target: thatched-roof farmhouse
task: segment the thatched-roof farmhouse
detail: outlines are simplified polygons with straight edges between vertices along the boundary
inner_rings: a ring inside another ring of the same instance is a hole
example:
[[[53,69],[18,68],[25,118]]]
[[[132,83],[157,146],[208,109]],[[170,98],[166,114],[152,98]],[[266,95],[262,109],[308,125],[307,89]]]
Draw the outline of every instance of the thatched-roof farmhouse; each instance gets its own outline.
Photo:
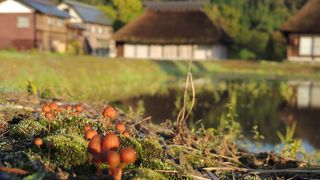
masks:
[[[283,26],[281,30],[284,33],[288,40],[288,44],[287,57],[289,60],[296,61],[320,61],[320,22],[319,24],[320,16],[320,0],[309,0],[300,11],[287,22]]]
[[[197,59],[201,60],[208,59],[223,59],[227,58],[227,47],[232,41],[231,37],[228,34],[220,25],[213,23],[202,9],[203,4],[192,2],[184,2],[154,2],[146,3],[146,9],[144,13],[135,20],[131,22],[115,33],[113,37],[116,41],[117,53],[117,57],[136,58],[165,59]]]

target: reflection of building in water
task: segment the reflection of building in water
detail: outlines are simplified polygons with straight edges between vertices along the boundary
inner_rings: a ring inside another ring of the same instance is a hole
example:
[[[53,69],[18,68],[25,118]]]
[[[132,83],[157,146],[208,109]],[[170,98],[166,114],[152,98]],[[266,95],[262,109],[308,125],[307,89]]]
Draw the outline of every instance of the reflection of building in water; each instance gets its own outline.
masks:
[[[308,82],[289,82],[289,84],[295,87],[296,93],[296,106],[299,108],[320,108],[320,83]]]

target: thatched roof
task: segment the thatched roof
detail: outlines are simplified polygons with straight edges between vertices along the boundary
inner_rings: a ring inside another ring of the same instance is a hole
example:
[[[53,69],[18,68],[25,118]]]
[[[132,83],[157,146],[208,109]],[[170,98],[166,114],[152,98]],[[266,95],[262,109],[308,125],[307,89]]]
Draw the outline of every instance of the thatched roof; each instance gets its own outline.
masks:
[[[284,32],[291,33],[289,32],[298,33],[320,33],[320,22],[319,24],[320,16],[320,0],[309,0],[298,13],[294,16],[286,23],[285,23],[281,29]]]
[[[114,39],[121,42],[142,43],[169,44],[198,44],[221,43],[231,43],[232,41],[231,37],[226,33],[222,27],[212,22],[204,12],[191,6],[186,6],[194,9],[189,9],[186,8],[177,10],[171,6],[171,9],[161,8],[149,8],[139,17],[125,26],[114,34]]]

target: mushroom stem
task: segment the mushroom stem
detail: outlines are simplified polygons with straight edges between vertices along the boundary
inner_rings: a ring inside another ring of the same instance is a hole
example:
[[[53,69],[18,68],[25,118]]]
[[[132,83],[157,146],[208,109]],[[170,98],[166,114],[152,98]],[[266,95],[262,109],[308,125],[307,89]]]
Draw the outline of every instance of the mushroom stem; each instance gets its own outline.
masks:
[[[96,173],[99,179],[101,178],[101,174],[100,163],[96,163],[97,171]]]
[[[123,162],[119,168],[119,169],[123,170],[124,168],[127,164],[128,163]]]
[[[112,169],[112,175],[114,180],[121,180],[122,174],[122,169],[119,169],[116,168]]]

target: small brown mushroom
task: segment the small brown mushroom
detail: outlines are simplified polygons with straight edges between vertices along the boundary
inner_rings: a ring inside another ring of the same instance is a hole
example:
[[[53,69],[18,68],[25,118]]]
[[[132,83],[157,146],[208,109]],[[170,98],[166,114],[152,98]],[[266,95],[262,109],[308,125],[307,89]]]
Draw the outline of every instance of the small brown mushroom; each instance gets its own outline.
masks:
[[[64,108],[60,106],[61,107],[58,107],[57,111],[60,113],[64,112],[66,110]]]
[[[92,126],[88,125],[85,125],[84,128],[84,132],[86,132],[91,129],[92,129]]]
[[[43,105],[42,110],[43,113],[47,113],[51,112],[51,110],[48,104],[44,104],[46,105]]]
[[[120,153],[120,157],[124,164],[128,164],[133,163],[136,161],[137,155],[136,157],[136,152],[133,148],[129,147],[125,147],[127,148],[123,148]]]
[[[36,137],[34,140],[34,145],[36,145],[39,149],[40,147],[43,143],[43,141],[40,137]]]
[[[52,101],[49,105],[49,106],[52,111],[56,111],[58,108],[58,106],[56,102],[54,101]]]
[[[125,124],[123,123],[117,123],[115,127],[116,130],[121,133],[125,131],[126,129]]]
[[[54,118],[53,114],[50,112],[46,113],[45,114],[45,118],[50,121]]]
[[[66,111],[71,112],[73,108],[72,107],[71,105],[67,105],[66,107]]]
[[[90,141],[88,145],[88,152],[92,154],[99,154],[101,151],[101,139],[102,139],[100,135],[96,134]]]
[[[127,131],[125,131],[122,133],[124,137],[130,137],[130,133]]]
[[[118,149],[120,145],[120,141],[117,135],[111,132],[109,133],[108,133],[103,137],[102,142],[102,151],[109,150],[116,150]]]
[[[96,164],[97,168],[97,176],[100,177],[101,175],[100,166],[101,160],[100,162],[101,145],[101,136],[97,134],[90,140],[90,141],[87,149],[90,154],[92,155],[92,162]]]
[[[85,138],[89,140],[91,140],[94,136],[98,134],[96,130],[92,129],[89,129],[89,130],[85,132]]]
[[[74,106],[76,107],[75,108],[76,112],[81,113],[85,110],[84,109],[82,105],[83,104],[78,104]]]
[[[116,117],[117,113],[117,112],[112,106],[108,105],[103,111],[102,115],[106,118],[114,119]]]

